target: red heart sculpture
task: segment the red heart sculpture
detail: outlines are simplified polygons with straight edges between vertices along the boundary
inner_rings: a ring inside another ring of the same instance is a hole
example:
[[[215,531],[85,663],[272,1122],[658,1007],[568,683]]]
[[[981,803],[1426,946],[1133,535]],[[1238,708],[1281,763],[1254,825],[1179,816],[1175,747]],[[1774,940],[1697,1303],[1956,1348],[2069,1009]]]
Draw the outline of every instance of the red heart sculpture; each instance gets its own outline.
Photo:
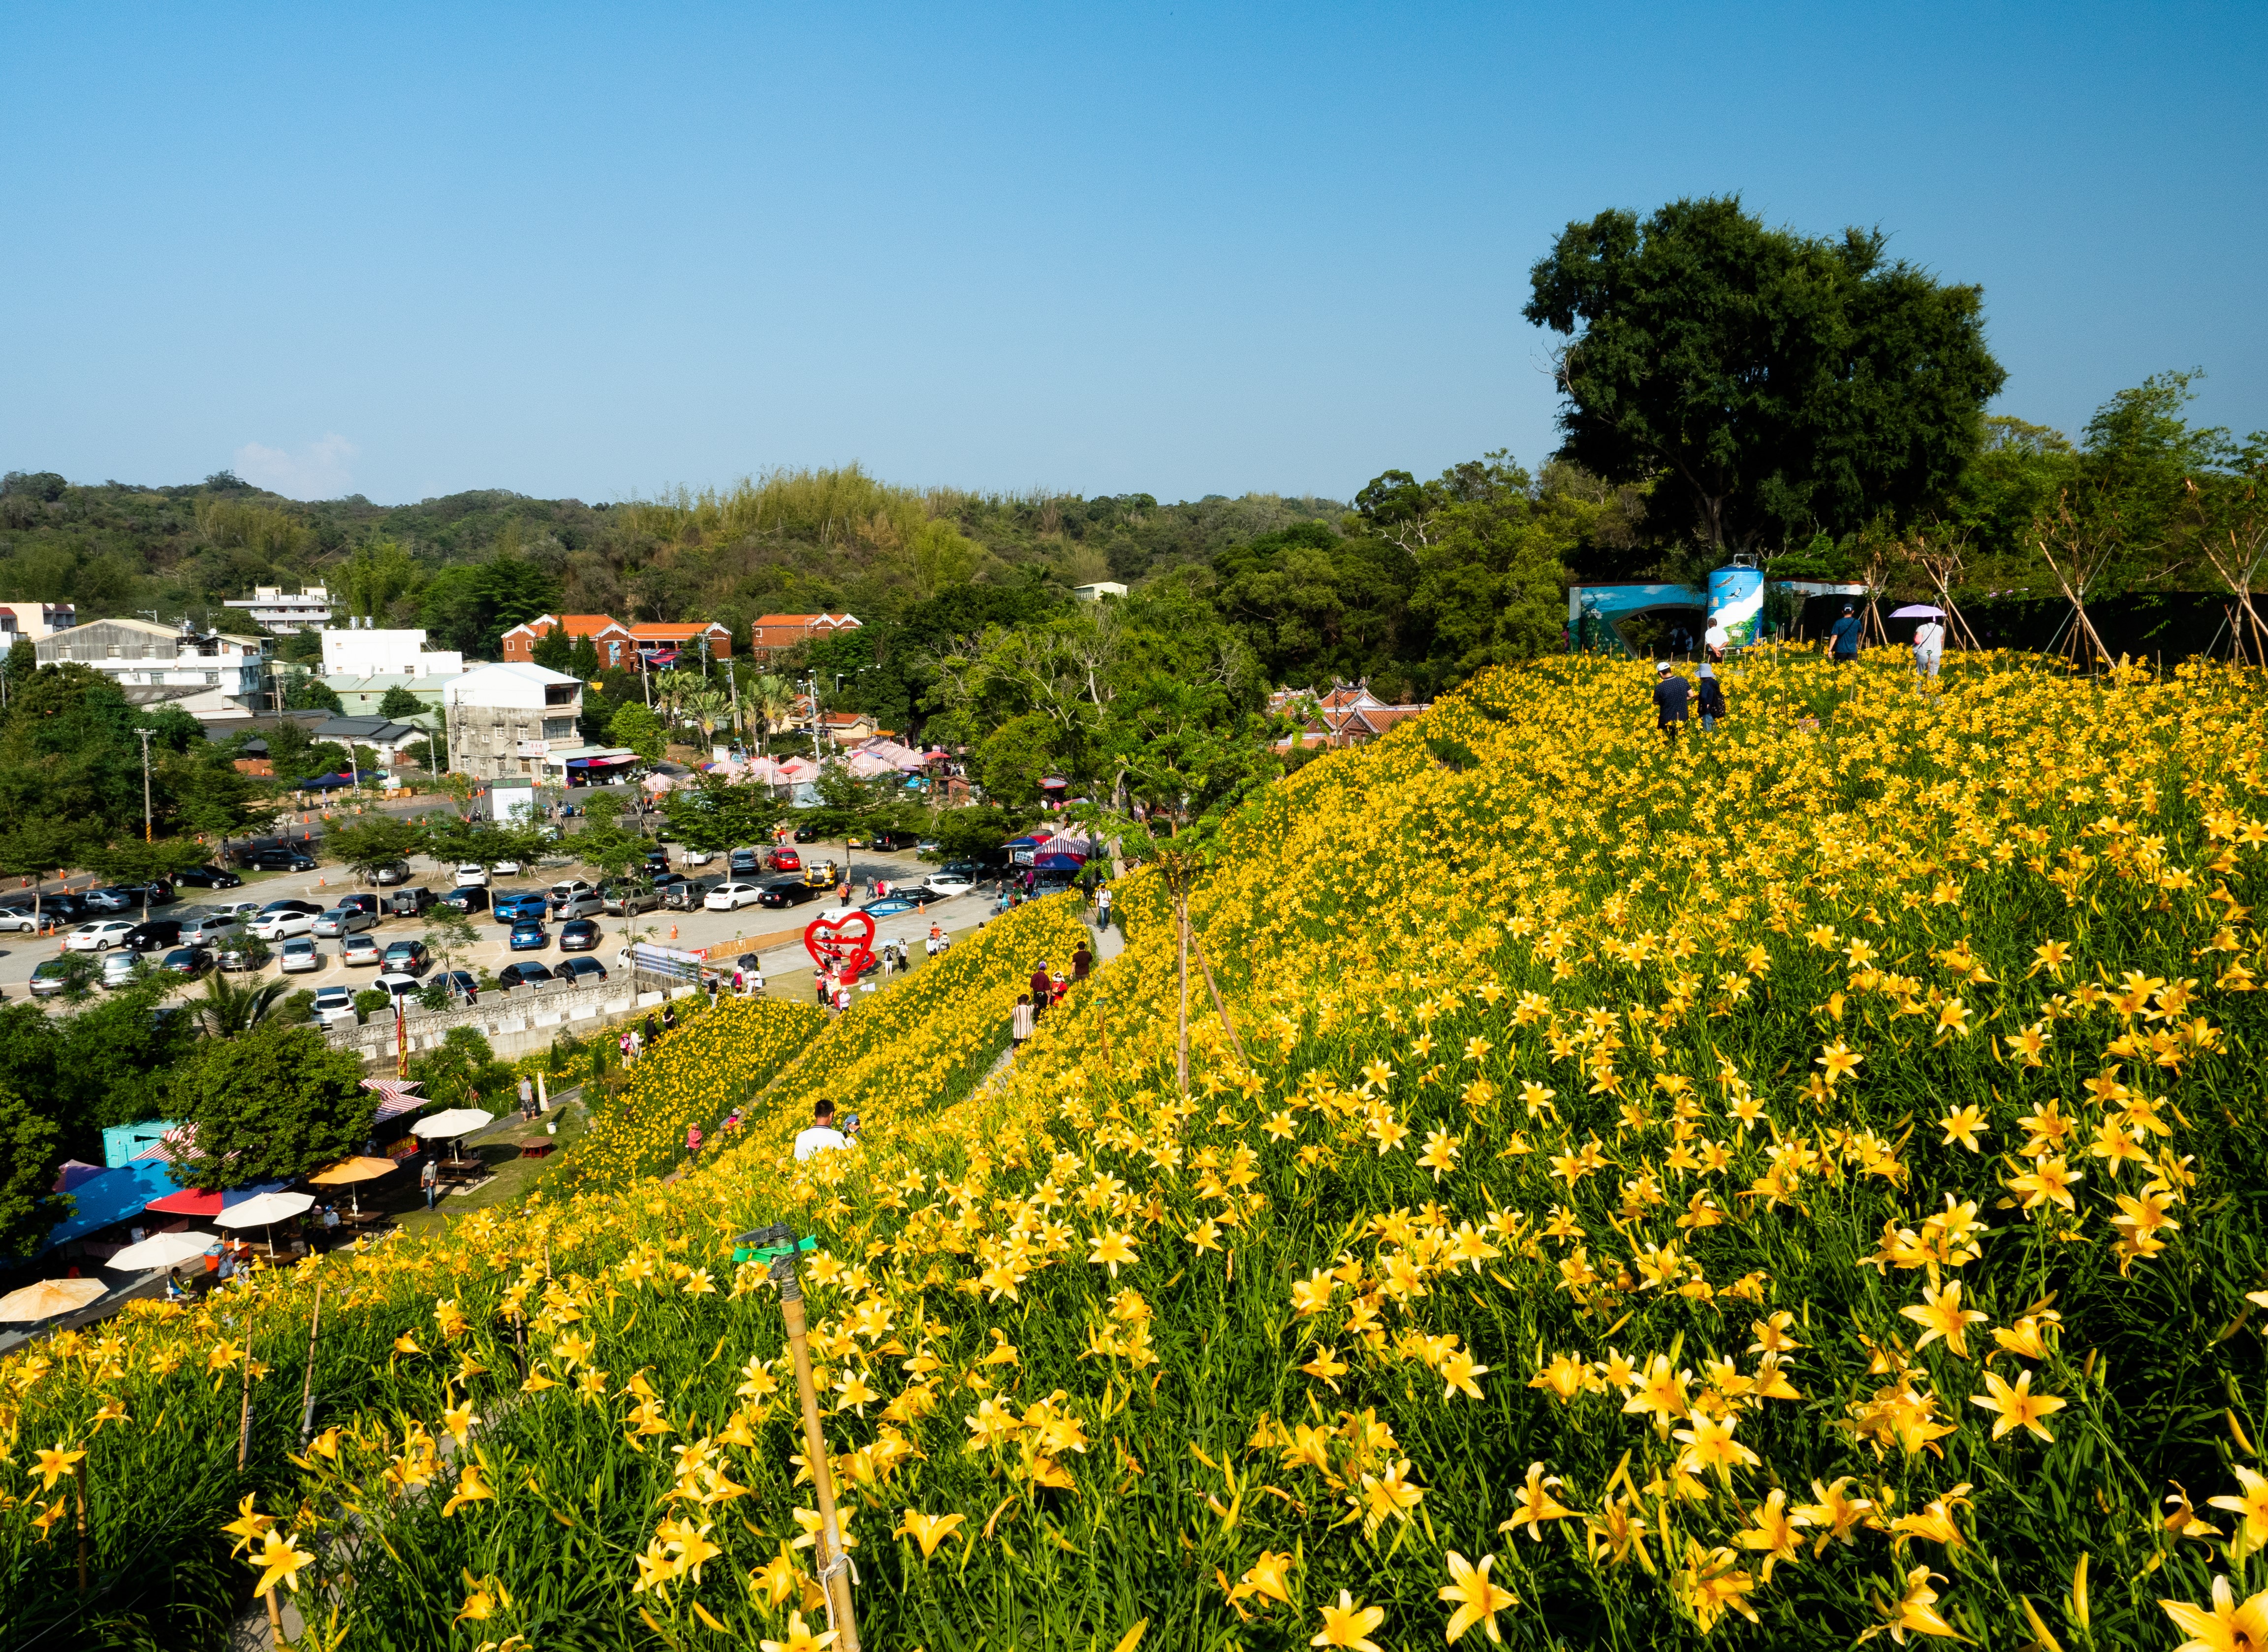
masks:
[[[871,944],[876,929],[873,917],[861,911],[814,919],[805,930],[804,944],[816,968],[856,978],[874,962]]]

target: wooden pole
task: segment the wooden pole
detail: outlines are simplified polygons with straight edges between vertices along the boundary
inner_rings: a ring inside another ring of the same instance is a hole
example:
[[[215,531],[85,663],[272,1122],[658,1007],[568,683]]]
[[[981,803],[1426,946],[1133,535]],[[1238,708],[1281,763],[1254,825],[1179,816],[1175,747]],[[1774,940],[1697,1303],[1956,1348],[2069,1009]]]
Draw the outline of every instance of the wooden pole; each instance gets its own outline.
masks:
[[[848,1556],[842,1543],[829,1462],[821,1426],[807,1347],[806,1315],[792,1251],[773,1261],[770,1272],[780,1294],[799,1397],[807,1465],[812,1471],[821,1524],[816,1548],[821,1585],[825,1592],[830,1627],[836,1632],[837,1652],[858,1652],[859,1647],[851,1598]]]
[[[1182,1099],[1187,1101],[1189,1087],[1189,933],[1185,893],[1177,889],[1175,893],[1179,965],[1178,969],[1179,986],[1177,1073]]]
[[[242,1398],[239,1431],[239,1445],[237,1471],[240,1476],[245,1470],[247,1457],[251,1413],[250,1390],[252,1354],[249,1333],[247,1339],[242,1369]]]
[[[271,1645],[281,1649],[285,1646],[279,1606],[275,1590],[272,1587],[264,1592],[263,1598],[271,1634]]]
[[[85,1460],[84,1456],[73,1465],[77,1495],[77,1592],[82,1597],[87,1594],[90,1585],[90,1533],[88,1503],[88,1483]]]
[[[1249,1066],[1238,1034],[1201,945],[1192,934],[1191,939],[1214,1007],[1228,1036],[1233,1051],[1240,1066]]]
[[[300,1438],[303,1448],[311,1436],[313,1403],[312,1386],[320,1322],[323,1286],[319,1282],[313,1301],[303,1391],[302,1417]]]

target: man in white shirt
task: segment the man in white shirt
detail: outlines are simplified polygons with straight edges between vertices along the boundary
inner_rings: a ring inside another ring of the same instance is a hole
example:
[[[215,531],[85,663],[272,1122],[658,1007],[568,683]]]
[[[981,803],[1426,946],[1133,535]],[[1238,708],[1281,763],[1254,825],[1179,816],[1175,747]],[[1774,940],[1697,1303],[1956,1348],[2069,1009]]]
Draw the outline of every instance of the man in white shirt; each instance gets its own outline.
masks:
[[[814,1125],[799,1133],[793,1144],[793,1156],[799,1162],[808,1160],[821,1151],[848,1148],[851,1144],[849,1138],[834,1128],[835,1108],[832,1101],[821,1099],[814,1105]]]

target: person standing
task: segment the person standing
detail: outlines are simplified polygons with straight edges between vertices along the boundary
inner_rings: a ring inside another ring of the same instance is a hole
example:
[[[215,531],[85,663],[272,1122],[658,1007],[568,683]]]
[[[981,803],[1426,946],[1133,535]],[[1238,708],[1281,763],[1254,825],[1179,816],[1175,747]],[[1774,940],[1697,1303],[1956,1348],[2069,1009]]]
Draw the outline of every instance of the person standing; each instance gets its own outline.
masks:
[[[421,1169],[419,1184],[425,1197],[426,1207],[430,1211],[433,1210],[438,1193],[438,1176],[437,1163],[430,1156]]]
[[[1917,630],[1912,645],[1917,675],[1926,679],[1933,679],[1939,675],[1946,629],[1936,617],[1926,617]]]
[[[1031,996],[1021,993],[1012,1009],[1011,1022],[1012,1046],[1019,1048],[1034,1036],[1035,1019]]]
[[[1863,625],[1855,615],[1854,606],[1846,602],[1840,616],[1830,629],[1829,641],[1831,657],[1836,663],[1857,663],[1863,638]]]
[[[688,1160],[697,1160],[703,1143],[703,1135],[697,1125],[689,1125],[687,1129],[686,1147]]]
[[[1086,979],[1092,967],[1093,955],[1086,941],[1081,941],[1072,957],[1073,982],[1080,982]]]
[[[1679,733],[1687,718],[1690,685],[1683,675],[1673,672],[1667,662],[1657,664],[1657,679],[1653,696],[1657,713],[1657,724],[1664,734],[1667,745],[1674,751]]]
[[[520,1111],[524,1121],[531,1121],[534,1117],[534,1088],[530,1078],[523,1073],[519,1080],[517,1088]]]
[[[1705,662],[1698,667],[1695,695],[1702,728],[1705,733],[1713,732],[1718,720],[1727,715],[1727,704],[1719,682],[1710,664]]]
[[[1099,928],[1106,933],[1110,929],[1112,907],[1112,891],[1107,885],[1099,890],[1096,899]]]
[[[1043,1013],[1049,1007],[1052,978],[1046,962],[1043,959],[1037,963],[1030,978],[1030,992],[1035,1014]]]
[[[835,1128],[835,1107],[831,1100],[821,1099],[814,1104],[814,1123],[797,1135],[793,1144],[793,1156],[799,1162],[808,1160],[821,1151],[847,1149],[851,1144],[850,1139]]]

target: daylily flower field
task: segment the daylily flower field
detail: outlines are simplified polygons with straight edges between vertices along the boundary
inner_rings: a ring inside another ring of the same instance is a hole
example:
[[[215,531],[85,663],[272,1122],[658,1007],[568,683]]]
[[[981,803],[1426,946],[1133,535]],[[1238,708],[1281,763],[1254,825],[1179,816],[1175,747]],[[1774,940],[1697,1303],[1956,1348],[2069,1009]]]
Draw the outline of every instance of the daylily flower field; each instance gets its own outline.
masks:
[[[1372,747],[1311,763],[1230,824],[1190,909],[1230,1010],[1224,1024],[1193,964],[1191,1085],[1176,1082],[1176,940],[1154,874],[1121,884],[1131,943],[987,1084],[1019,974],[1077,939],[1069,900],[1028,907],[817,1035],[763,1088],[744,1141],[675,1183],[619,1182],[262,1280],[188,1314],[150,1311],[0,1363],[0,1624],[57,1624],[76,1599],[75,1474],[86,1471],[97,1574],[136,1575],[47,1642],[195,1644],[262,1578],[295,1595],[325,1647],[820,1647],[828,1633],[777,1296],[731,1235],[777,1219],[820,1238],[803,1271],[865,1643],[873,1648],[1732,1647],[2259,1648],[2268,1619],[2268,1388],[2259,927],[2268,723],[2254,679],[2217,667],[2075,682],[2002,657],[1957,660],[1926,691],[1886,655],[1854,668],[1767,657],[1729,672],[1730,726],[1664,750],[1638,666],[1561,660],[1494,675]],[[822,1093],[867,1113],[862,1147],[795,1166],[785,1144]],[[717,1110],[741,1099],[772,1028],[714,1028]],[[324,1290],[313,1444],[298,1451],[300,1379],[315,1289]],[[699,1114],[699,1071],[669,1068],[669,1121]],[[247,1347],[254,1420],[246,1474],[234,1472]]]

